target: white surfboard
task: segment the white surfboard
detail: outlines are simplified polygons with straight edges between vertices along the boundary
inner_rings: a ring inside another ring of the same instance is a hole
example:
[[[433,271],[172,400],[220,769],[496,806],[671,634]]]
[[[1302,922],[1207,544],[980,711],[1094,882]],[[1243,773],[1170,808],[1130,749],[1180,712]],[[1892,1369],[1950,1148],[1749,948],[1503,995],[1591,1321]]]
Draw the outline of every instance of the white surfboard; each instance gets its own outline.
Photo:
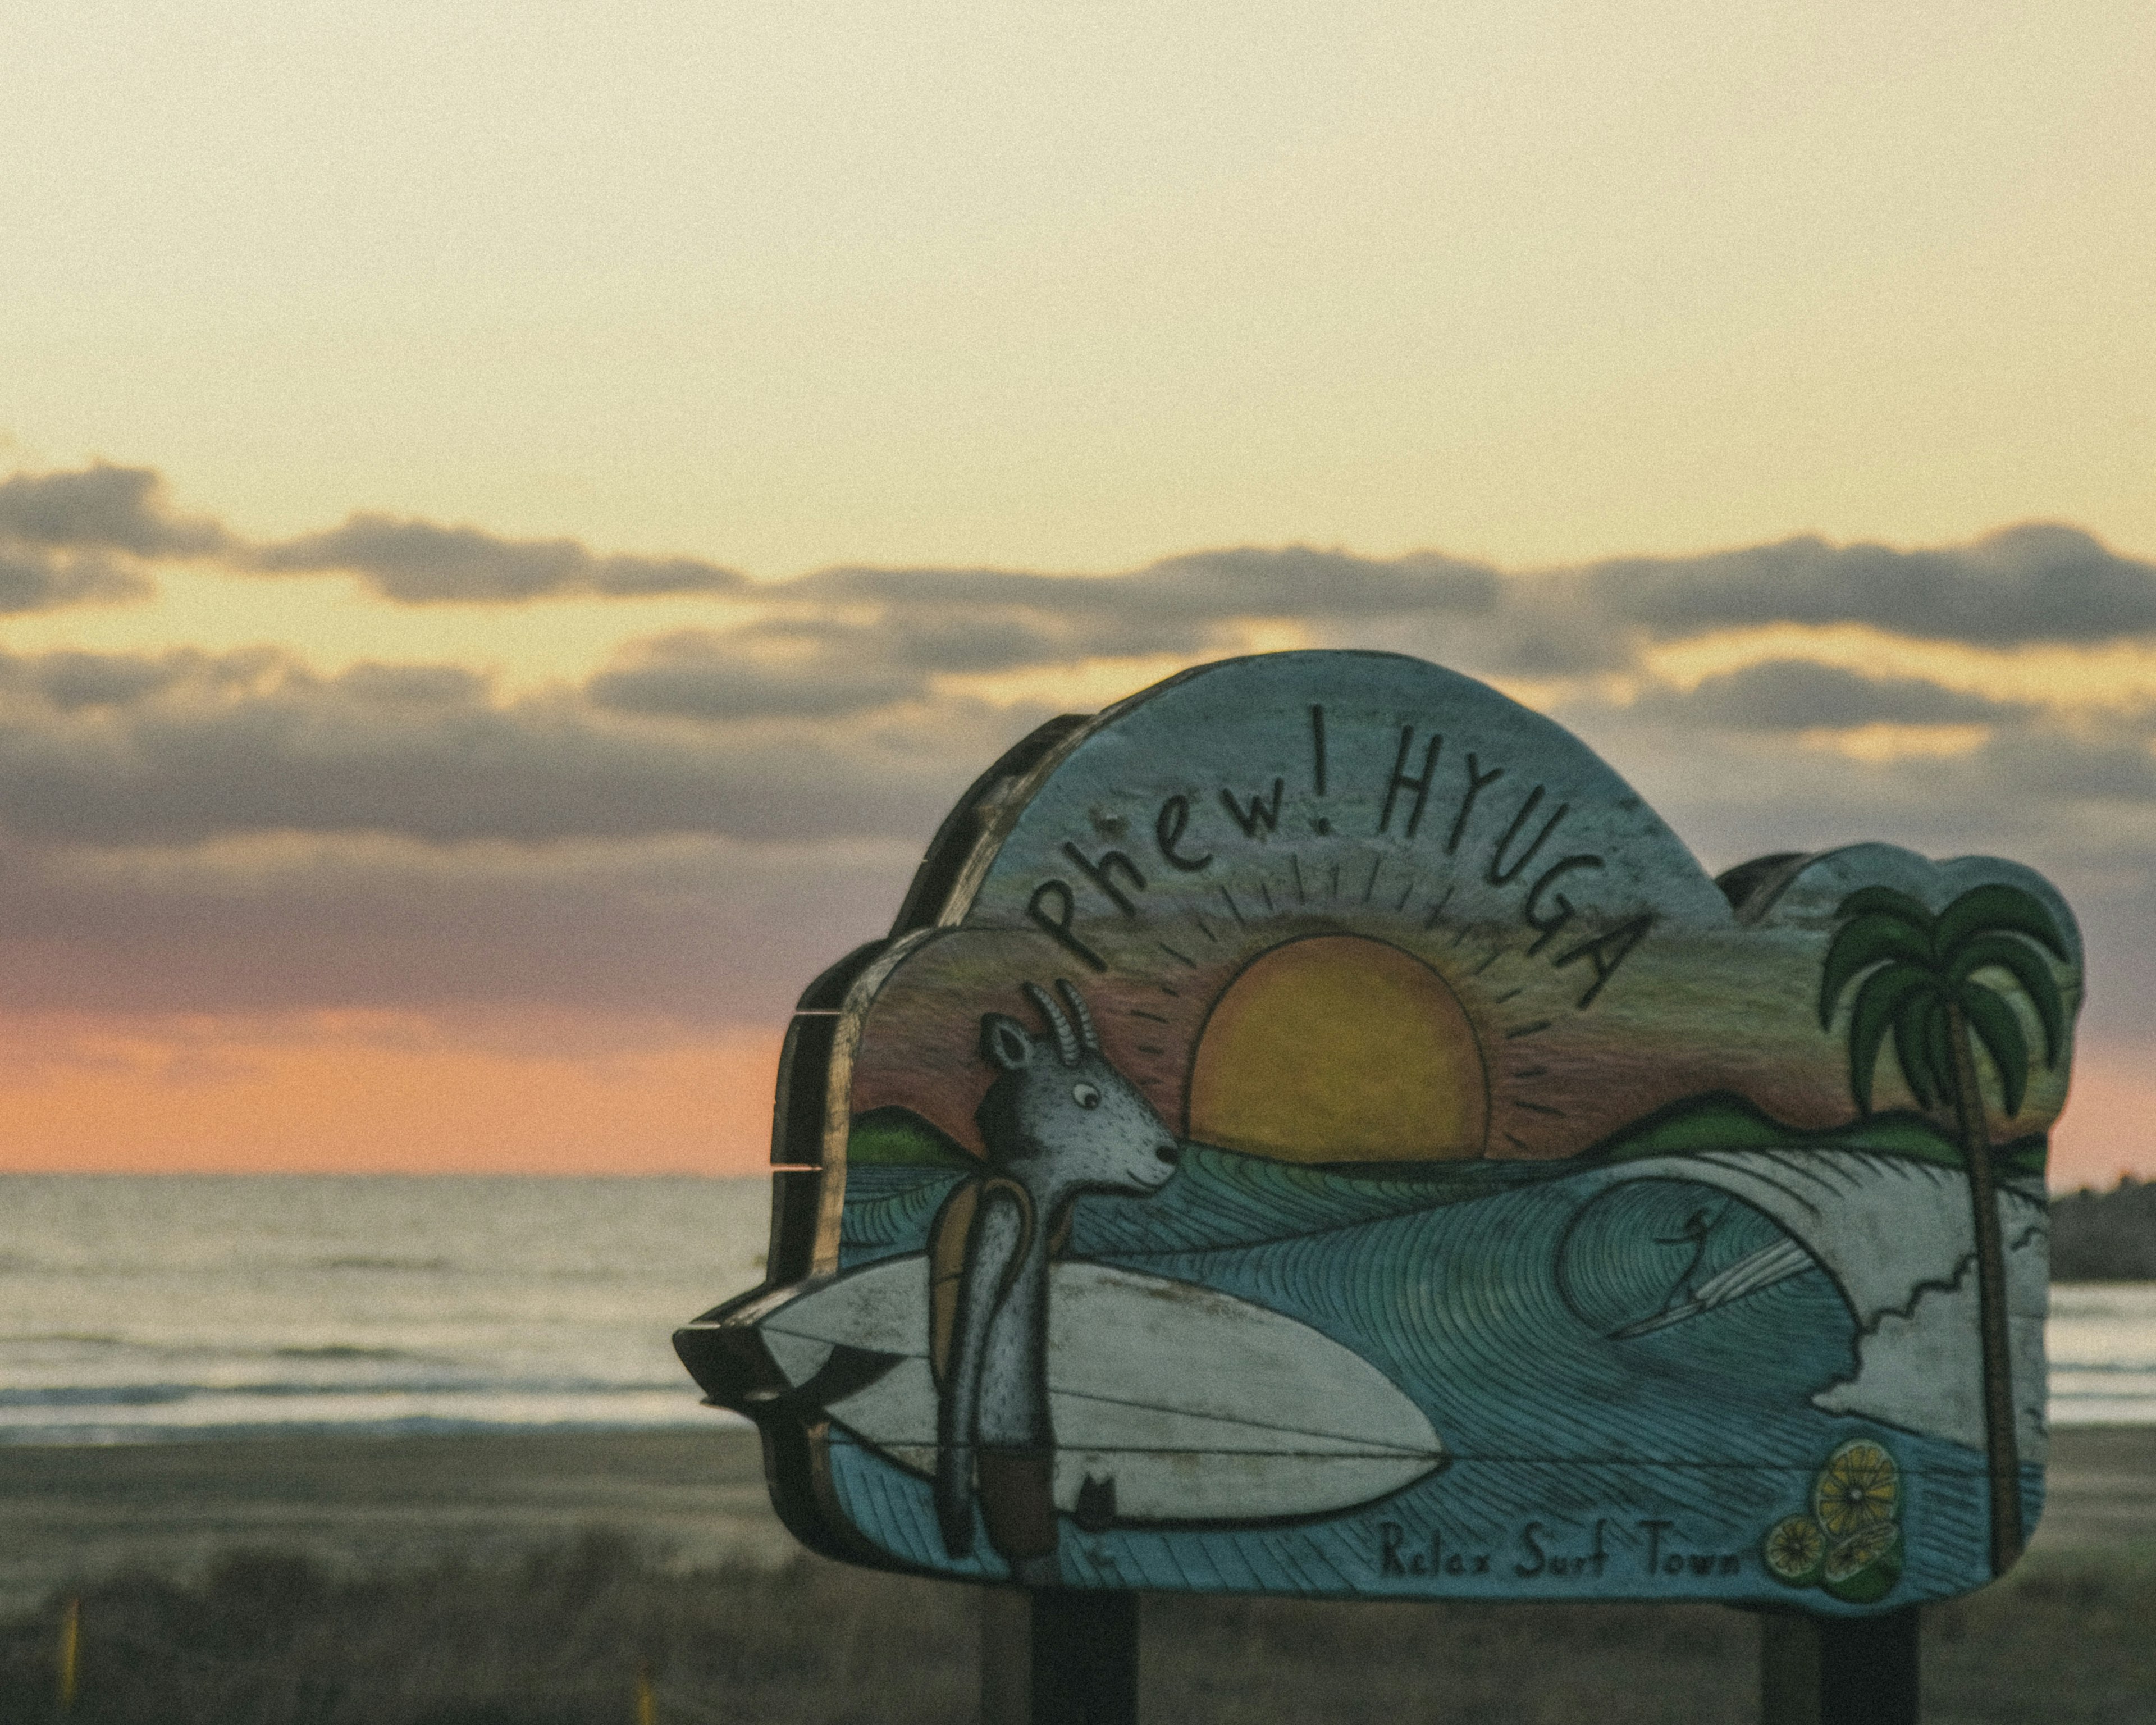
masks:
[[[1686,1300],[1609,1332],[1610,1340],[1633,1339],[1707,1313],[1816,1267],[1812,1257],[1798,1241],[1784,1238],[1757,1250],[1700,1282],[1695,1292]]]
[[[1081,1484],[1112,1481],[1118,1521],[1247,1521],[1335,1512],[1399,1491],[1444,1464],[1445,1449],[1428,1419],[1389,1378],[1355,1353],[1304,1323],[1265,1307],[1192,1284],[1086,1261],[1051,1266],[1048,1384],[1057,1452],[1054,1497],[1060,1509],[1075,1508]],[[757,1322],[767,1348],[793,1387],[807,1383],[839,1345],[900,1357],[900,1363],[874,1382],[828,1404],[832,1418],[906,1468],[933,1474],[937,1405],[930,1366],[927,1258],[913,1255],[859,1270],[771,1308]]]

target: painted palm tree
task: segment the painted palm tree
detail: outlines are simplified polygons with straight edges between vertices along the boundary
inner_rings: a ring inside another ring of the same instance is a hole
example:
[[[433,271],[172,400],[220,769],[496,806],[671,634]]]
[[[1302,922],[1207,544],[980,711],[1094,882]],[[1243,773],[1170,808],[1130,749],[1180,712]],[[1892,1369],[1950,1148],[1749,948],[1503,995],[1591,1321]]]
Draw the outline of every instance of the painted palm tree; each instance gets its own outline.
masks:
[[[1986,1106],[1974,1055],[1979,1044],[1997,1075],[2005,1118],[2019,1114],[2030,1072],[2030,1052],[2019,1019],[2000,992],[1976,977],[1979,971],[2002,972],[2012,978],[2042,1029],[2045,1066],[2056,1067],[2064,1042],[2065,1014],[2060,988],[2043,952],[2066,961],[2065,942],[2050,911],[2026,891],[1996,882],[1966,891],[1936,915],[1910,895],[1882,886],[1861,889],[1844,900],[1825,963],[1819,1005],[1821,1028],[1830,1026],[1840,997],[1859,977],[1848,1023],[1851,1090],[1861,1113],[1871,1113],[1874,1069],[1890,1033],[1906,1085],[1920,1107],[1950,1116],[1962,1145],[1974,1214],[1990,1504],[1990,1546],[1994,1574],[2010,1566],[2022,1548],[2020,1476],[2005,1301],[2005,1274]]]

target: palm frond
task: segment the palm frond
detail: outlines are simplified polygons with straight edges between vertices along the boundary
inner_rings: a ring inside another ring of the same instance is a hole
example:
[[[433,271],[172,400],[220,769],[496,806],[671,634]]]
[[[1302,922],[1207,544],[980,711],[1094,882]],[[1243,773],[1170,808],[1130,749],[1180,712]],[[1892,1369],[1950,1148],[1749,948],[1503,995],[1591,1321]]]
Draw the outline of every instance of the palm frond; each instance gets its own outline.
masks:
[[[2026,1087],[2030,1056],[2020,1024],[2003,998],[1983,983],[1964,983],[1958,992],[1958,1002],[1973,1032],[1985,1048],[2001,1081],[2005,1117],[2010,1118],[2019,1113]]]
[[[1898,1026],[1915,1003],[1912,998],[1936,989],[1938,983],[1928,970],[1905,964],[1889,964],[1876,971],[1860,985],[1852,1004],[1849,1034],[1851,1092],[1861,1113],[1870,1114],[1874,1071],[1881,1044],[1890,1028],[1897,1028],[1897,1052],[1907,1069]]]
[[[1951,1018],[1945,997],[1940,996],[1928,1001],[1923,1034],[1926,1055],[1934,1086],[1941,1103],[1951,1102],[1956,1093],[1954,1053]]]
[[[2052,915],[2035,897],[2022,889],[1999,882],[1978,886],[1958,896],[1938,916],[1935,939],[1939,952],[1950,957],[1955,947],[1977,934],[2003,932],[2020,934],[2035,941],[2063,962],[2067,956],[2063,938]]]
[[[1893,1023],[1894,1049],[1905,1084],[1919,1106],[1928,1111],[1945,1091],[1933,1070],[1929,1033],[1932,1019],[1940,1014],[1940,1002],[1928,992],[1912,999]]]
[[[1837,930],[1824,963],[1819,1004],[1819,1019],[1822,1029],[1830,1026],[1835,1005],[1851,979],[1873,964],[1893,962],[1930,970],[1935,968],[1932,944],[1927,932],[1885,912],[1871,911],[1860,916]]]
[[[1948,983],[1958,991],[1978,969],[1997,967],[2011,973],[2037,1015],[2044,1034],[2046,1067],[2056,1066],[2064,1040],[2064,1007],[2060,991],[2048,964],[2029,943],[2010,934],[1986,932],[1967,940],[1953,953],[1948,971]]]

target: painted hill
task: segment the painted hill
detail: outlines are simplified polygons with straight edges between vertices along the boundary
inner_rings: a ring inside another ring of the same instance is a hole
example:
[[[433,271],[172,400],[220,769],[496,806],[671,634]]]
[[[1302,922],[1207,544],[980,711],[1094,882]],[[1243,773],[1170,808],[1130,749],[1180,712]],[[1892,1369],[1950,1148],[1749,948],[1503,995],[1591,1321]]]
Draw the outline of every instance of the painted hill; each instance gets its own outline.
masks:
[[[854,1120],[845,1153],[850,1166],[910,1167],[973,1172],[981,1168],[981,1161],[927,1120],[906,1108],[893,1106],[867,1111]]]
[[[1645,1157],[1738,1149],[1860,1150],[1903,1156],[1957,1168],[1962,1165],[1962,1152],[1957,1141],[1928,1117],[1911,1111],[1885,1111],[1831,1128],[1809,1130],[1782,1125],[1740,1095],[1719,1093],[1686,1100],[1656,1112],[1612,1135],[1583,1154],[1582,1162],[1627,1161]],[[2044,1171],[2047,1140],[2036,1133],[1994,1147],[1994,1168],[1999,1176],[2041,1178]]]
[[[1763,1148],[1870,1151],[1958,1167],[1962,1153],[1954,1140],[1927,1117],[1908,1111],[1885,1111],[1831,1128],[1809,1130],[1784,1126],[1738,1095],[1722,1093],[1688,1099],[1642,1118],[1573,1159],[1541,1163],[1509,1160],[1309,1163],[1336,1174],[1399,1182],[1425,1178],[1460,1188],[1462,1196],[1502,1186],[1536,1172],[1557,1172],[1596,1163],[1708,1151]],[[980,1161],[929,1122],[902,1106],[886,1106],[855,1119],[846,1153],[852,1165],[974,1171]],[[2041,1177],[2046,1141],[2038,1134],[1996,1147],[1995,1168],[2004,1176]]]

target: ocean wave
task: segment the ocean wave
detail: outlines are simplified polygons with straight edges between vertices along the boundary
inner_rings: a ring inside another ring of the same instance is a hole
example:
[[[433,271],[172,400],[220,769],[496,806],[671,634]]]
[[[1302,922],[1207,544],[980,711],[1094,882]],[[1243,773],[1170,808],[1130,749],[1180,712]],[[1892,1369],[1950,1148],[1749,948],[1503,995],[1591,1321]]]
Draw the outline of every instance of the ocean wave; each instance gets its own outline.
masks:
[[[215,1384],[162,1383],[107,1385],[72,1385],[0,1389],[0,1411],[48,1408],[142,1407],[242,1399],[280,1399],[308,1398],[335,1400],[437,1396],[588,1397],[686,1391],[672,1381],[562,1378],[500,1379],[465,1378],[353,1382],[275,1380]]]
[[[417,1349],[351,1344],[291,1344],[254,1347],[206,1340],[151,1340],[112,1332],[44,1331],[0,1334],[0,1348],[62,1346],[132,1353],[164,1361],[217,1360],[316,1360],[336,1362],[439,1361],[443,1355]]]
[[[378,1271],[407,1273],[438,1273],[459,1268],[454,1260],[446,1257],[420,1258],[355,1255],[314,1260],[294,1267],[304,1270]]]
[[[157,1384],[110,1386],[59,1386],[48,1388],[0,1389],[0,1409],[120,1405],[140,1406],[183,1401],[197,1392],[195,1386]]]
[[[685,1384],[579,1384],[529,1380],[429,1391],[394,1388],[374,1394],[262,1394],[242,1389],[164,1401],[74,1400],[37,1405],[0,1405],[0,1445],[183,1441],[246,1436],[381,1435],[465,1431],[709,1426],[712,1415]]]
[[[372,1360],[421,1359],[428,1356],[413,1351],[392,1348],[372,1347],[344,1344],[311,1346],[284,1346],[266,1350],[267,1356],[280,1358],[335,1360]]]
[[[384,1438],[584,1432],[601,1433],[675,1429],[720,1430],[747,1428],[749,1422],[737,1414],[703,1406],[690,1399],[678,1415],[593,1415],[536,1419],[490,1419],[429,1414],[368,1420],[292,1422],[257,1421],[168,1425],[87,1422],[30,1427],[0,1427],[0,1449],[38,1445],[100,1446],[341,1437]]]

